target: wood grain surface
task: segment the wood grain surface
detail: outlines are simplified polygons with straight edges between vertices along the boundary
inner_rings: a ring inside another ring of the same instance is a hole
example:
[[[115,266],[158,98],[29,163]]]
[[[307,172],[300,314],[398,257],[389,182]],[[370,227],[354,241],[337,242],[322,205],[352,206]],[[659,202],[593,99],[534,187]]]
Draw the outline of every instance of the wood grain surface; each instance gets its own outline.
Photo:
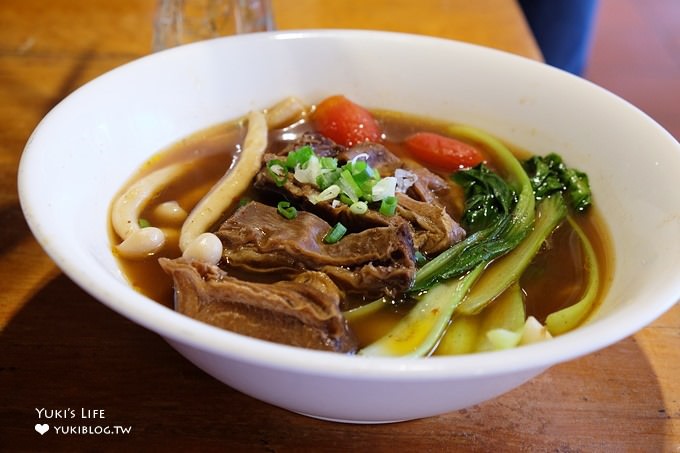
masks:
[[[159,337],[126,320],[93,299],[58,270],[34,240],[21,213],[16,185],[17,169],[23,147],[40,119],[65,96],[91,79],[115,67],[149,53],[154,0],[2,0],[0,8],[0,272],[0,451],[149,451],[471,451],[680,451],[680,305],[639,333],[604,350],[555,367],[517,389],[484,404],[432,418],[388,425],[358,425],[329,423],[297,415],[245,396],[214,380],[181,357]],[[508,0],[390,0],[273,0],[278,29],[317,28],[363,28],[412,32],[463,40],[539,59],[540,54],[515,3]],[[36,423],[69,424],[68,419],[39,419],[37,409],[56,411],[104,409],[106,418],[93,420],[92,424],[131,427],[130,434],[37,434]]]

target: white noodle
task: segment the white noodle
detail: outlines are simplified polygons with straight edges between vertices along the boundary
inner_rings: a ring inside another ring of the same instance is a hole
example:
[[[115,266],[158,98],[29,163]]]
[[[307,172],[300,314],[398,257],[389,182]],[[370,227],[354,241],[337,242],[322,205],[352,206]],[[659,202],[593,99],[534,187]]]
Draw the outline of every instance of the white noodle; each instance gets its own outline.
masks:
[[[141,228],[139,221],[141,213],[150,200],[156,196],[165,187],[185,170],[187,163],[178,163],[155,171],[145,176],[133,184],[119,197],[115,201],[112,206],[111,218],[114,230],[124,241],[115,248],[122,257],[132,259],[141,259],[150,255],[161,249],[166,241],[164,232],[158,228],[152,227]]]
[[[187,164],[185,163],[178,163],[155,171],[143,177],[132,185],[116,200],[112,206],[111,218],[113,227],[115,231],[122,239],[126,239],[136,231],[140,231],[139,216],[148,202],[154,197],[169,183],[182,173]]]
[[[248,117],[248,130],[244,142],[243,149],[235,164],[210,190],[193,209],[182,226],[179,243],[180,248],[183,252],[191,242],[215,223],[226,209],[233,203],[235,199],[249,187],[251,180],[255,177],[261,166],[262,157],[267,146],[267,137],[268,131],[266,119],[260,111],[252,111]]]
[[[266,121],[269,128],[276,128],[289,123],[298,118],[308,111],[308,107],[299,99],[294,97],[288,97],[268,109],[266,113]]]

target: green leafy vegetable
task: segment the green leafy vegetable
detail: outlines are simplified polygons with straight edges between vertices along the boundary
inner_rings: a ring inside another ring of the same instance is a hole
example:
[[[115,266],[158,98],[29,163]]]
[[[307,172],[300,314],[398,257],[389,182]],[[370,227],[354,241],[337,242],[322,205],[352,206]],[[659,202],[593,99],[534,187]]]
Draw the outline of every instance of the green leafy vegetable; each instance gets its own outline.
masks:
[[[359,352],[366,355],[411,356],[422,356],[430,353],[443,334],[453,313],[465,297],[469,289],[491,260],[510,251],[526,237],[534,222],[535,201],[531,184],[521,164],[505,145],[482,131],[466,126],[453,126],[449,129],[452,135],[483,144],[487,152],[493,156],[506,180],[493,177],[480,167],[476,167],[470,177],[465,179],[465,183],[476,184],[478,188],[470,189],[469,194],[479,197],[480,202],[494,205],[482,216],[478,217],[479,225],[486,224],[486,228],[480,229],[431,260],[418,270],[411,293],[420,293],[418,303],[390,332]],[[478,182],[479,177],[483,179],[484,183]],[[491,217],[496,219],[494,224]]]
[[[516,247],[526,236],[533,225],[535,213],[535,200],[531,184],[525,171],[520,163],[507,147],[498,140],[482,131],[466,126],[451,126],[448,132],[458,137],[483,144],[487,152],[493,157],[505,179],[490,176],[488,171],[479,166],[463,172],[462,181],[470,186],[467,190],[470,195],[476,197],[478,203],[469,204],[479,213],[471,216],[478,225],[489,225],[470,235],[464,240],[454,245],[423,266],[417,273],[411,292],[419,292],[430,288],[441,281],[461,275],[482,263],[486,264]],[[510,204],[510,192],[517,201]]]
[[[359,351],[359,355],[378,356],[407,356],[418,357],[427,355],[433,350],[449,322],[451,316],[457,305],[462,301],[471,285],[483,270],[483,266],[481,265],[458,279],[451,279],[436,286],[420,297],[416,305],[385,335]]]
[[[384,308],[388,301],[385,297],[383,297],[369,303],[353,308],[350,310],[343,312],[343,315],[346,320],[351,323],[358,320],[374,314]]]
[[[550,196],[539,203],[534,227],[527,237],[515,248],[488,267],[478,281],[472,288],[466,299],[458,308],[459,312],[469,315],[478,313],[487,305],[514,283],[517,282],[545,241],[557,226],[563,221],[567,214],[567,207],[562,196],[558,193]]]
[[[592,196],[587,175],[579,170],[567,167],[558,154],[552,153],[543,157],[535,156],[523,162],[524,167],[529,175],[536,199],[540,200],[554,193],[561,192],[566,192],[571,206],[575,211],[582,211],[592,204]]]
[[[467,231],[473,233],[490,227],[496,224],[505,216],[509,214],[516,201],[515,191],[497,174],[488,169],[483,163],[471,169],[459,171],[452,175],[452,179],[464,189],[465,199],[465,210],[461,220]]]
[[[478,341],[478,335],[481,316],[469,316],[462,315],[455,316],[442,338],[435,351],[434,354],[439,355],[452,355],[465,354],[475,352]]]
[[[390,332],[359,352],[364,355],[415,356],[428,355],[439,341],[438,353],[458,353],[512,347],[523,341],[525,315],[519,279],[544,242],[567,215],[567,199],[575,210],[582,211],[592,203],[587,175],[577,170],[567,168],[557,154],[532,158],[522,164],[501,142],[481,131],[467,126],[451,126],[448,131],[454,136],[483,145],[498,167],[498,175],[482,164],[474,168],[458,172],[451,178],[464,189],[465,209],[462,221],[468,232],[468,237],[423,265],[417,272],[411,294],[416,294],[417,304]],[[574,327],[590,312],[599,284],[594,253],[587,239],[569,218],[582,242],[589,272],[588,288],[579,303],[550,315],[545,323],[551,332],[560,333]],[[387,302],[382,299],[349,312],[352,319],[372,314]],[[497,257],[503,257],[491,266],[487,266]],[[536,200],[541,200],[536,213]],[[450,327],[446,327],[455,311]]]
[[[518,282],[514,281],[512,285],[505,290],[501,295],[480,314],[479,334],[477,340],[476,351],[486,351],[496,349],[503,349],[502,344],[504,340],[516,340],[515,345],[519,340],[519,336],[514,339],[510,336],[504,336],[500,331],[520,332],[524,325],[526,317],[523,294]],[[496,336],[496,340],[489,338],[489,333]],[[454,315],[454,323],[457,316],[458,315]],[[506,341],[505,345],[510,345]]]

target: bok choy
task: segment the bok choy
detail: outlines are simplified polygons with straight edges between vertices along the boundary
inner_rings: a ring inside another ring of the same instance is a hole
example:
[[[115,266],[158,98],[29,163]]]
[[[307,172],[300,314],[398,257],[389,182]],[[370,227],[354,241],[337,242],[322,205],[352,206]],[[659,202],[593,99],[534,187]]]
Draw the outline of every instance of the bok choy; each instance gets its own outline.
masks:
[[[563,162],[561,157],[553,152],[545,156],[535,156],[523,162],[524,167],[529,175],[536,199],[540,200],[555,193],[566,193],[571,206],[577,212],[583,211],[593,202],[587,174],[573,168],[568,168]]]
[[[451,131],[454,135],[484,144],[507,179],[502,179],[481,164],[473,169],[457,173],[458,179],[465,189],[467,218],[478,230],[461,242],[453,246],[426,264],[418,271],[412,293],[421,293],[415,306],[389,333],[359,352],[365,355],[402,355],[423,356],[432,351],[444,332],[455,309],[465,297],[469,289],[490,261],[512,249],[525,238],[533,224],[535,203],[531,183],[521,164],[506,146],[496,139],[481,131],[467,126],[453,126]]]
[[[545,241],[567,216],[570,207],[577,212],[585,210],[592,202],[587,176],[578,170],[567,168],[557,154],[551,154],[521,162],[501,142],[481,131],[467,126],[452,126],[448,132],[457,137],[483,145],[498,170],[497,174],[483,164],[456,173],[451,177],[465,192],[465,209],[461,221],[468,234],[467,238],[425,263],[418,271],[410,292],[417,302],[407,315],[385,335],[359,352],[364,355],[423,356],[433,352],[437,354],[462,353],[510,347],[525,342],[526,334],[545,328],[532,317],[526,319],[519,279]],[[569,220],[583,244],[589,273],[589,284],[581,302],[548,316],[547,327],[554,334],[568,330],[583,320],[591,308],[599,287],[594,253],[585,236],[573,221]],[[347,313],[350,318],[374,311],[384,304],[384,299]],[[541,338],[549,337],[547,331]]]
[[[590,312],[599,292],[600,285],[599,270],[597,261],[594,250],[585,234],[572,218],[567,218],[579,238],[584,252],[586,262],[585,264],[588,275],[587,285],[584,293],[579,301],[575,304],[553,313],[546,318],[546,326],[551,334],[556,335],[567,332],[583,322]]]
[[[454,174],[454,180],[464,187],[466,199],[466,214],[463,218],[472,224],[465,226],[479,229],[459,243],[451,247],[423,266],[417,273],[412,293],[424,291],[441,281],[461,275],[481,264],[485,264],[511,250],[524,239],[533,225],[535,202],[532,185],[520,162],[504,144],[484,132],[468,126],[451,126],[449,132],[455,136],[483,144],[488,153],[491,154],[505,180],[489,170],[482,164],[472,169]]]
[[[567,207],[560,193],[549,196],[538,204],[535,226],[525,240],[510,252],[499,259],[486,270],[479,280],[472,288],[468,296],[458,309],[461,313],[469,315],[478,313],[513,283],[518,281],[524,271],[531,262],[543,243],[548,238],[555,228],[561,224],[567,214]]]

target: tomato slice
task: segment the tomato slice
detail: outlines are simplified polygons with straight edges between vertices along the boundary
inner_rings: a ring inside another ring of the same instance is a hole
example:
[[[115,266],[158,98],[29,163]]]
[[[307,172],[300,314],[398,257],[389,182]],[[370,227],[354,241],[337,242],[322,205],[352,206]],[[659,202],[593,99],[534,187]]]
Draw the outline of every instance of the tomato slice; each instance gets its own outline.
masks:
[[[370,112],[341,95],[336,95],[327,98],[318,104],[312,118],[315,126],[318,131],[335,142],[348,147],[365,141],[382,142],[382,137],[380,127]]]
[[[456,139],[429,132],[419,132],[409,136],[404,142],[407,149],[415,159],[425,164],[447,171],[455,171],[464,168],[474,167],[484,160],[482,153],[474,147],[468,144]]]

